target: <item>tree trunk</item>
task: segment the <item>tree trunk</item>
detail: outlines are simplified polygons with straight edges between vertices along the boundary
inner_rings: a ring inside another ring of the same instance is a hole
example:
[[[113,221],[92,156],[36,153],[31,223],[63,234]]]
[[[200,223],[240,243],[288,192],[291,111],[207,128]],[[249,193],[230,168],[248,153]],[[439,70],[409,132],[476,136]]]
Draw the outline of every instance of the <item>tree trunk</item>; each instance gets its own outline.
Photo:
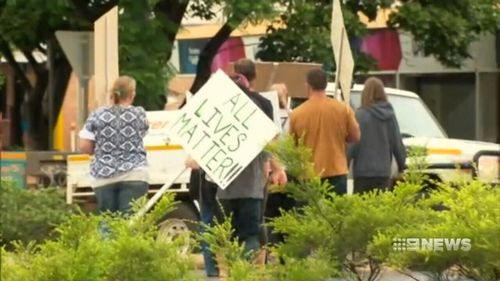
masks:
[[[48,128],[47,119],[45,115],[43,110],[44,106],[43,99],[47,88],[48,82],[48,71],[49,70],[45,69],[36,75],[36,80],[34,88],[31,92],[25,92],[29,95],[28,102],[28,118],[30,126],[29,132],[31,137],[32,143],[32,149],[37,150],[46,150],[48,147],[48,142],[47,135]]]
[[[162,16],[167,22],[167,26],[163,26],[163,32],[167,38],[168,42],[172,42],[169,46],[166,46],[166,51],[168,54],[168,60],[172,56],[173,43],[174,42],[183,18],[188,6],[189,1],[177,0],[179,1],[163,0],[157,3],[155,7],[155,12],[158,16]]]
[[[52,114],[53,120],[56,121],[63,104],[67,87],[72,70],[70,65],[66,58],[63,54],[58,54],[54,62],[54,70],[55,74],[54,87],[54,107],[52,112],[48,112],[48,100],[50,93],[48,93],[49,70],[41,65],[36,75],[36,81],[34,89],[29,95],[28,103],[29,113],[28,118],[31,126],[30,133],[32,140],[33,149],[38,150],[45,150],[49,149],[49,144],[48,140],[49,134],[52,134],[54,128],[49,128],[48,119],[49,121],[49,114]],[[54,127],[56,123],[54,122]]]
[[[214,37],[213,36],[205,46],[200,54],[198,63],[197,68],[196,76],[192,86],[190,92],[194,94],[203,86],[210,77],[211,73],[211,67],[213,60],[219,49],[223,44],[230,36],[233,29],[227,22],[219,30]]]

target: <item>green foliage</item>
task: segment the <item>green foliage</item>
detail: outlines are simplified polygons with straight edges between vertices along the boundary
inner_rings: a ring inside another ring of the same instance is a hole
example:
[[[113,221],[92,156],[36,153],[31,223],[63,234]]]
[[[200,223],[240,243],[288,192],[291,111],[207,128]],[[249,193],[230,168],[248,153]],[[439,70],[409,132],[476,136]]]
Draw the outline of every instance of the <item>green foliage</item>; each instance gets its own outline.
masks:
[[[500,14],[497,0],[434,1],[422,0],[414,1],[399,1],[396,12],[391,14],[388,25],[410,33],[414,36],[417,45],[426,56],[434,56],[446,66],[459,67],[466,58],[470,57],[468,48],[482,33],[493,32],[500,24]],[[281,17],[273,22],[268,28],[266,36],[261,39],[260,46],[262,51],[257,54],[262,60],[285,61],[299,61],[324,63],[328,69],[335,69],[330,40],[330,32],[332,0],[282,0],[278,1],[282,6]],[[347,0],[342,7],[346,30],[351,39],[360,38],[368,34],[368,30],[359,20],[358,13],[365,15],[370,20],[374,20],[380,8],[389,8],[395,4],[393,0],[360,1],[356,0]],[[355,71],[365,71],[373,69],[376,65],[372,57],[356,51],[353,53],[355,61]]]
[[[310,178],[314,176],[314,168],[311,162],[312,150],[304,146],[302,138],[297,143],[292,135],[285,135],[279,139],[279,141],[270,143],[265,149],[280,161],[279,162],[286,164],[286,169],[288,173],[301,180]]]
[[[60,29],[67,29],[71,26],[76,29],[82,28],[83,21],[77,17],[68,15],[74,15],[76,11],[70,1],[58,1],[30,0],[17,1],[15,0],[8,0],[3,3],[1,12],[0,23],[0,33],[3,38],[14,45],[18,49],[31,51],[38,47],[40,43],[45,43],[54,35],[54,31]]]
[[[124,0],[119,2],[122,10],[119,19],[119,50],[120,70],[121,74],[129,75],[133,77],[137,80],[137,92],[136,103],[143,106],[148,110],[158,110],[163,109],[166,92],[166,82],[174,75],[173,70],[169,67],[168,62],[170,55],[167,51],[172,49],[173,43],[164,35],[163,31],[173,24],[166,20],[161,16],[154,13],[155,6],[158,1],[132,0]]]
[[[14,252],[2,252],[2,258],[1,279],[7,281],[57,281],[61,280],[72,281],[98,281],[175,280],[197,280],[193,273],[194,265],[189,256],[179,254],[183,244],[181,240],[167,241],[156,241],[157,234],[155,222],[158,215],[173,208],[174,194],[166,194],[152,212],[132,221],[122,216],[116,217],[108,214],[97,216],[81,213],[73,215],[70,219],[56,228],[58,236],[55,240],[50,240],[38,245],[31,243],[25,246],[18,244]]]
[[[253,23],[257,23],[266,18],[269,18],[276,15],[273,1],[259,0],[250,2],[234,0],[212,0],[208,1],[204,0],[192,0],[190,3],[190,9],[188,12],[189,16],[197,17],[209,20],[214,18],[218,15],[213,11],[221,11],[223,15],[227,20],[228,23],[234,28],[238,27],[240,24]]]
[[[391,14],[389,21],[392,26],[396,26],[400,29],[410,32],[414,37],[416,43],[420,50],[426,55],[433,55],[446,66],[456,67],[460,67],[464,59],[469,58],[469,47],[471,43],[478,39],[479,36],[484,33],[494,32],[500,25],[500,7],[497,0],[474,0],[452,1],[431,1],[421,0],[419,1],[401,1],[402,5],[398,9],[398,13]]]
[[[228,281],[238,281],[242,280],[251,281],[299,281],[303,280],[320,281],[336,274],[335,269],[331,267],[331,263],[327,256],[320,253],[302,258],[296,258],[279,253],[277,249],[273,249],[275,258],[280,258],[286,261],[284,264],[274,264],[264,267],[253,263],[253,258],[255,253],[245,253],[244,248],[234,237],[229,217],[214,226],[205,226],[207,231],[200,234],[198,239],[206,241],[211,248],[212,252],[216,253],[219,269],[224,268],[228,270]]]
[[[322,184],[318,177],[304,178],[284,188],[302,202],[303,207],[283,213],[271,223],[275,230],[286,235],[286,242],[277,246],[274,250],[277,256],[298,259],[311,258],[321,253],[322,261],[328,261],[329,267],[337,269],[336,274],[345,277],[353,275],[364,280],[375,280],[383,266],[389,266],[405,271],[409,269],[428,272],[437,280],[445,279],[451,271],[462,276],[472,277],[476,280],[497,280],[500,269],[500,241],[498,237],[500,210],[498,204],[500,197],[499,190],[477,180],[461,183],[458,189],[446,183],[441,183],[435,191],[430,192],[426,198],[420,198],[419,194],[427,179],[424,172],[428,166],[425,159],[425,149],[413,146],[409,151],[409,166],[401,183],[400,181],[392,192],[374,191],[363,195],[337,196],[331,193],[329,184]],[[393,247],[393,238],[471,238],[472,248],[468,251],[396,251]],[[299,176],[310,167],[298,161],[287,161],[288,158],[301,157],[303,162],[307,158],[308,150],[300,145],[294,147],[286,137],[283,145],[277,144],[281,149],[272,149],[292,172],[292,176]],[[434,206],[444,206],[445,211],[436,210]]]
[[[323,63],[329,71],[334,71],[335,67],[330,38],[331,14],[332,1],[320,0],[309,1],[301,0],[286,0],[279,1],[284,7],[280,17],[272,22],[268,27],[266,36],[262,37],[259,46],[261,50],[258,52],[257,57],[265,61],[290,61]],[[347,34],[353,38],[367,34],[366,29],[359,21],[355,12],[343,6],[344,18],[346,22]],[[353,54],[356,63],[355,67],[356,71],[367,71],[375,67],[375,62],[371,57],[364,54],[353,49]]]
[[[500,232],[500,210],[498,203],[500,196],[500,190],[482,182],[475,180],[469,182],[465,182],[458,189],[447,183],[440,184],[437,190],[433,191],[428,199],[423,200],[429,205],[439,203],[444,205],[448,210],[441,212],[432,212],[434,220],[431,224],[422,225],[422,223],[416,224],[404,229],[397,229],[391,226],[375,237],[372,252],[392,266],[402,269],[410,268],[430,272],[436,280],[444,279],[450,272],[478,280],[497,280],[500,276],[500,240],[498,236]],[[471,249],[459,247],[457,251],[433,251],[427,250],[404,252],[406,251],[389,251],[393,237],[432,238],[441,238],[462,239],[467,238],[471,240]]]
[[[31,241],[41,241],[49,237],[52,231],[56,225],[66,221],[71,212],[72,208],[64,202],[64,197],[57,189],[51,188],[29,191],[17,186],[11,181],[2,180],[1,181],[0,211],[1,221],[1,234],[2,244],[6,244],[11,248],[11,243],[18,240],[24,243]]]
[[[426,158],[427,154],[427,150],[425,147],[417,146],[412,146],[407,149],[408,165],[408,169],[405,171],[403,180],[407,183],[419,186],[424,186],[425,182],[429,180],[428,176],[425,172],[429,165],[428,164]]]

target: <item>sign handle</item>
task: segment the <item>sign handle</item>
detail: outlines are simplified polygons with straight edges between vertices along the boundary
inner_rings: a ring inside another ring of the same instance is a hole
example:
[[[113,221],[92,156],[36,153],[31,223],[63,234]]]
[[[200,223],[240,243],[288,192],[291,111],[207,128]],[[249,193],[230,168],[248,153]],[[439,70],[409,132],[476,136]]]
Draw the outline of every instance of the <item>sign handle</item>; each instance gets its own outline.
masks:
[[[343,26],[341,30],[340,42],[340,46],[338,59],[336,72],[335,81],[334,94],[336,98],[337,95],[337,91],[339,87],[340,76],[341,66],[342,57],[343,53],[344,37],[345,28]],[[345,102],[345,99],[343,95],[342,88],[341,90],[341,97]]]
[[[175,182],[188,168],[187,167],[183,169],[174,177],[169,179],[168,180],[154,195],[146,204],[141,210],[139,210],[135,217],[136,218],[142,217],[145,213],[149,211],[153,206],[161,197]]]
[[[277,70],[279,64],[275,62],[273,64],[272,71],[269,77],[268,82],[266,86],[265,92],[266,91],[270,90],[271,86],[273,85]]]

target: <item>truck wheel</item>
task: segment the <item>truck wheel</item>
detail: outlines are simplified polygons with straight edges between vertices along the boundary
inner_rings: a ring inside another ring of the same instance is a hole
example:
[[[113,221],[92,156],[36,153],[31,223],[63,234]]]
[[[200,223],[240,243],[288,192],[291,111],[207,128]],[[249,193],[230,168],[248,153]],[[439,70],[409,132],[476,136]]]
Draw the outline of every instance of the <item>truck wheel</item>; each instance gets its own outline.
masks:
[[[197,223],[199,219],[197,212],[195,208],[191,203],[187,202],[183,202],[178,204],[175,210],[165,215],[158,225],[159,229],[157,240],[164,241],[171,241],[197,231]],[[189,239],[186,239],[186,241],[182,251],[183,252],[187,253],[189,246]]]

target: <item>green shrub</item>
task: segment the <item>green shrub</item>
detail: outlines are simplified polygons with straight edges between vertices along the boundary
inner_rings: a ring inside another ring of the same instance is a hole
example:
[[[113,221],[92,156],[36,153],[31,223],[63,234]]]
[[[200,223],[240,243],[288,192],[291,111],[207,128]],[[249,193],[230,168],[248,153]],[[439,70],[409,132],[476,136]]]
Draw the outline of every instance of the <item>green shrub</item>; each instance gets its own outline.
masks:
[[[198,239],[206,241],[214,253],[218,253],[218,257],[219,267],[227,269],[228,281],[300,281],[304,280],[313,281],[322,281],[337,274],[335,269],[331,267],[332,263],[328,257],[319,252],[312,255],[297,258],[284,255],[279,247],[270,250],[274,252],[273,256],[277,259],[282,259],[286,262],[283,264],[276,263],[270,264],[264,267],[253,262],[254,253],[244,254],[244,247],[234,238],[231,226],[230,219],[226,218],[223,222],[218,223],[213,226],[205,226],[208,231],[198,234]]]
[[[500,205],[500,190],[477,180],[462,182],[458,189],[447,183],[441,183],[436,190],[430,193],[430,197],[425,200],[429,206],[438,203],[446,207],[445,211],[433,211],[434,221],[430,224],[416,223],[404,229],[390,227],[375,237],[371,251],[388,264],[401,270],[412,269],[427,272],[436,280],[445,280],[450,275],[457,275],[472,278],[477,281],[486,280],[491,281],[500,279]],[[392,251],[391,246],[393,237],[404,238],[431,238],[470,239],[470,249],[459,246],[454,250],[446,250],[439,251],[422,249],[418,251]]]
[[[424,172],[427,166],[422,148],[410,148],[409,168],[405,173],[403,181],[398,183],[393,192],[382,192],[376,191],[361,195],[337,196],[328,191],[329,186],[321,183],[317,176],[310,176],[311,164],[307,164],[308,151],[299,145],[294,147],[285,137],[285,145],[276,144],[269,149],[296,174],[297,181],[289,185],[284,189],[305,205],[301,208],[283,213],[271,223],[276,231],[286,234],[286,242],[276,247],[278,256],[301,260],[322,253],[322,261],[337,269],[338,276],[360,280],[376,280],[384,266],[390,266],[402,271],[415,270],[426,272],[436,280],[444,280],[450,273],[479,280],[498,280],[500,273],[500,189],[492,187],[477,180],[460,182],[453,185],[441,183],[423,199],[419,194],[428,180]],[[471,238],[472,247],[470,251],[396,251],[393,247],[393,238]],[[434,206],[445,206],[446,211],[437,211]],[[286,160],[296,157],[301,161],[290,161]]]
[[[166,212],[172,209],[174,202],[174,194],[166,194],[155,207],[153,211],[139,218],[129,219],[106,214],[97,216],[90,214],[80,213],[72,215],[69,219],[56,228],[57,238],[53,240],[47,240],[38,245],[31,243],[26,245],[16,244],[16,249],[12,252],[2,251],[1,280],[7,281],[129,281],[146,280],[150,281],[179,280],[197,280],[194,274],[194,264],[189,255],[180,254],[184,244],[182,240],[167,241],[163,240],[157,241],[157,232],[156,221]],[[135,211],[144,203],[144,200],[136,204]],[[102,230],[105,225],[106,231]]]
[[[10,247],[12,242],[18,240],[25,243],[32,241],[41,241],[49,237],[55,226],[65,221],[71,212],[72,207],[66,204],[63,195],[59,193],[57,189],[53,188],[40,189],[35,191],[30,191],[17,186],[11,181],[1,180],[0,212],[1,220],[0,230],[2,243]]]

